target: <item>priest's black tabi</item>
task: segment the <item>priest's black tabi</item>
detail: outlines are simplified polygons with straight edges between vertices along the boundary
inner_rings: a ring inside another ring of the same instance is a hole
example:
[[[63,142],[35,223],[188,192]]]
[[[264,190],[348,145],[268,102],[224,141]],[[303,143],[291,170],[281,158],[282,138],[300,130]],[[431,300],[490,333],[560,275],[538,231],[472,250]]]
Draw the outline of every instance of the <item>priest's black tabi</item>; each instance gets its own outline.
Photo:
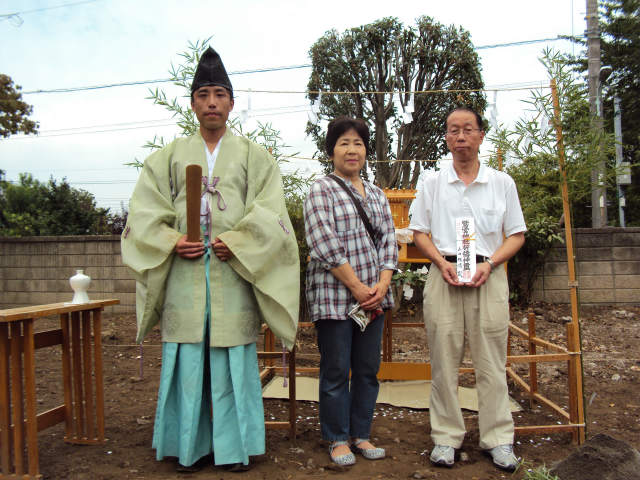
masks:
[[[218,53],[209,46],[201,57],[197,67],[191,87],[192,93],[202,87],[209,86],[218,86],[223,87],[229,90],[233,98],[233,88],[221,59]]]

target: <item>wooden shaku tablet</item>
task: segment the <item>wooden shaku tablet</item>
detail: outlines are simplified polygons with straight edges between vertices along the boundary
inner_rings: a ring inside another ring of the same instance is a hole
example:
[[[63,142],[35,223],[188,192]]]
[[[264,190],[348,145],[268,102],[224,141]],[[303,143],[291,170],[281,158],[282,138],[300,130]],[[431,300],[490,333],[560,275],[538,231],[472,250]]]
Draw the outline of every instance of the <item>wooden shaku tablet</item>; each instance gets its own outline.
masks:
[[[200,240],[200,214],[201,196],[202,174],[202,169],[200,165],[188,165],[186,168],[186,199],[187,221],[187,241],[192,242],[196,242]]]

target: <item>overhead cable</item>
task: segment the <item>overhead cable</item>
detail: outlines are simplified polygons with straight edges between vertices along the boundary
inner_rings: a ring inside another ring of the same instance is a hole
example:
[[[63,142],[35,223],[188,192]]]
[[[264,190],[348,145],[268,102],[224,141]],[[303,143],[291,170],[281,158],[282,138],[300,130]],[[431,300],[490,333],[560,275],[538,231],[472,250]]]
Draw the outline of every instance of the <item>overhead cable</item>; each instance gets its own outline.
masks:
[[[95,90],[116,87],[141,85],[150,84],[175,82],[176,79],[167,78],[161,79],[135,81],[114,83],[91,86],[74,87],[51,89],[42,89],[20,92],[24,95],[29,94],[54,93],[67,93],[80,91]],[[229,72],[228,75],[238,75],[258,73],[265,73],[269,72],[290,70],[311,67],[311,64],[303,64],[297,65],[264,68],[258,69],[244,70]]]
[[[56,9],[66,7],[74,6],[82,4],[92,3],[100,0],[83,0],[79,1],[55,6],[45,7],[35,9],[16,12],[11,13],[7,14],[0,14],[0,19],[4,19],[16,16],[38,12],[48,10]]]
[[[26,91],[21,92],[24,95],[31,94],[54,93],[68,93],[72,92],[103,89],[115,87],[130,86],[174,82],[174,79],[167,78],[163,79],[159,79],[136,81],[123,82],[89,86],[74,87],[50,89],[42,89]],[[556,41],[569,40],[564,35],[551,38],[539,39],[479,46],[475,47],[476,50],[491,49],[505,47],[518,46],[530,44]],[[229,72],[228,75],[238,75],[271,72],[306,68],[311,68],[313,64],[300,64],[295,65],[244,70]],[[308,93],[306,92],[279,92],[282,93]],[[235,91],[246,91],[240,89]]]

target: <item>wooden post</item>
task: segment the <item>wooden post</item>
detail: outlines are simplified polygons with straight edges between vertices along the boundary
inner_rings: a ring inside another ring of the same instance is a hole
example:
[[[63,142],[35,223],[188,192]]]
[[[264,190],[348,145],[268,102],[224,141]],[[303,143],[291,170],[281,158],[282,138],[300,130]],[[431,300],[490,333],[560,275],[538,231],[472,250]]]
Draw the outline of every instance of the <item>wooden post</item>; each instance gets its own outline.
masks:
[[[390,308],[384,312],[383,340],[382,345],[382,360],[385,362],[392,362],[392,329],[393,315]]]
[[[62,364],[64,395],[65,419],[65,440],[68,441],[73,437],[73,397],[71,355],[71,347],[70,317],[69,313],[64,313],[60,315],[60,322],[62,333]]]
[[[9,475],[11,466],[11,454],[10,439],[11,428],[10,395],[9,354],[10,350],[9,343],[9,326],[5,323],[1,323],[0,326],[0,463],[3,475]]]
[[[264,352],[275,352],[275,337],[271,329],[267,329],[264,336]],[[274,358],[267,356],[265,359],[265,365],[271,368],[274,364]]]
[[[289,409],[290,441],[295,442],[296,438],[296,364],[295,360],[296,352],[295,344],[288,353],[289,379]]]
[[[99,308],[92,311],[93,315],[94,352],[94,368],[95,376],[96,398],[96,413],[97,441],[104,442],[105,425],[104,412],[104,390],[103,367],[102,353],[101,332],[101,315],[102,309]]]
[[[11,336],[10,343],[11,385],[12,416],[13,428],[13,444],[14,470],[16,474],[20,475],[24,473],[23,466],[24,433],[23,429],[24,423],[22,370],[21,333],[21,322],[15,322],[10,325]]]
[[[534,408],[535,396],[537,393],[537,363],[533,361],[529,363],[530,401],[530,408]],[[536,345],[533,339],[536,336],[535,315],[533,311],[529,309],[528,316],[529,352],[530,355],[536,355]]]
[[[200,205],[202,174],[202,169],[200,165],[188,165],[186,168],[186,198],[187,220],[187,240],[190,242],[198,242],[200,239]]]
[[[82,312],[81,330],[82,334],[82,352],[83,374],[84,408],[86,422],[85,439],[90,440],[94,440],[93,403],[92,372],[91,349],[91,334],[90,330],[91,324],[90,322],[91,312],[87,310]]]
[[[81,341],[80,332],[80,312],[76,311],[71,313],[71,320],[72,370],[74,406],[75,417],[73,439],[77,440],[83,437],[85,429],[84,409],[82,403],[83,396],[82,381]]]
[[[37,423],[36,391],[35,372],[35,363],[34,328],[33,319],[28,319],[23,322],[23,346],[24,368],[25,396],[24,400],[25,404],[25,417],[26,425],[27,449],[28,470],[30,477],[35,477],[39,476],[39,466],[37,436],[38,432]]]
[[[565,242],[566,246],[569,281],[572,322],[567,327],[568,339],[568,349],[573,352],[581,352],[581,346],[578,307],[578,296],[574,253],[573,246],[571,213],[570,208],[565,168],[565,156],[560,109],[556,83],[555,79],[551,79],[551,89],[554,112],[554,127],[556,132],[559,168],[562,181],[561,185],[565,231]],[[575,360],[569,362],[575,364],[569,371],[570,393],[572,388],[575,387],[575,409],[577,417],[574,423],[582,424],[574,438],[580,444],[585,441],[585,420],[583,390],[582,361],[581,355]]]

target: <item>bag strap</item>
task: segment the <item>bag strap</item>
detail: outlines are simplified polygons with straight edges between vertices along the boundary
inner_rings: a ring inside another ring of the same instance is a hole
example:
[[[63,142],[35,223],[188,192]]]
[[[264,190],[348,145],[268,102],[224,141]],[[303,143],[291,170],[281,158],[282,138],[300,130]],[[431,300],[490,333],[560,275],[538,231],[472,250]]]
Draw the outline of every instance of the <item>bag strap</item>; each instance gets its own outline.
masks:
[[[331,178],[340,185],[349,196],[353,202],[366,229],[375,247],[376,243],[373,228],[360,202],[349,188],[342,179],[332,173],[327,176]]]

